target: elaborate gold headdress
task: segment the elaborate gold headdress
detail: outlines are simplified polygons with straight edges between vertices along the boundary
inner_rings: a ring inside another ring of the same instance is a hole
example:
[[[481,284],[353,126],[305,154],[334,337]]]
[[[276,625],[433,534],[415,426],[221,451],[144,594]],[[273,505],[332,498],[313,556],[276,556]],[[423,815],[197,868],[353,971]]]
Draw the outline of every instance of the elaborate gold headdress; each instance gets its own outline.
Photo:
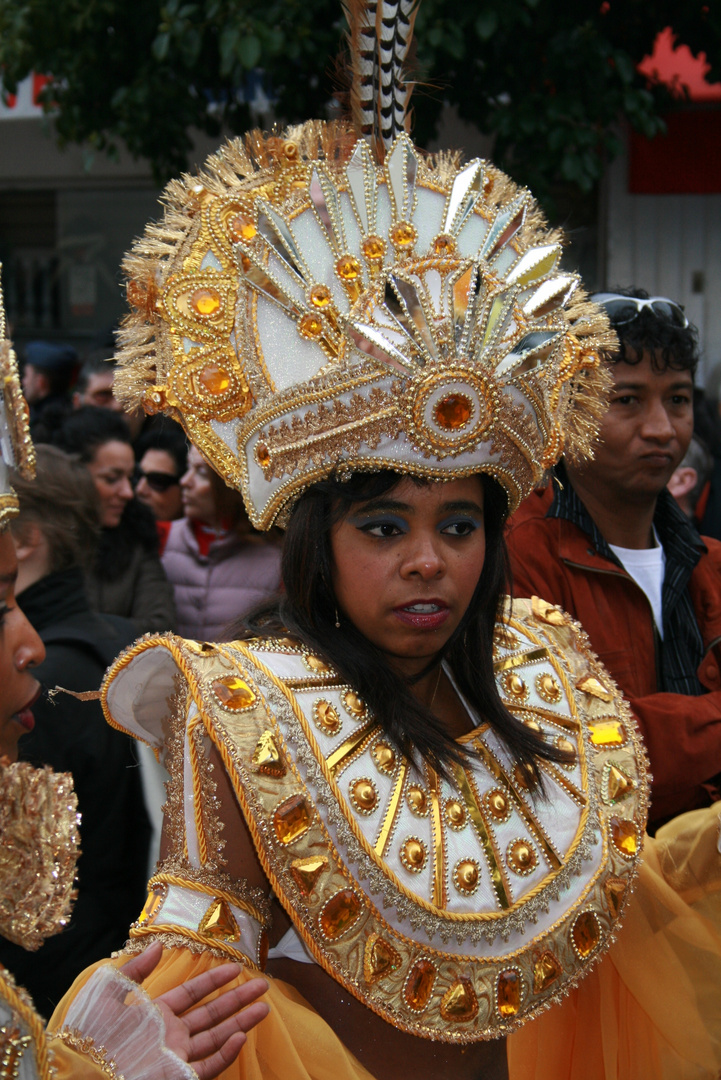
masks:
[[[27,405],[22,393],[16,359],[12,344],[6,337],[6,324],[1,277],[0,278],[0,376],[2,380],[2,393],[0,397],[0,530],[6,527],[10,519],[18,514],[18,501],[10,483],[10,470],[16,468],[23,477],[31,479],[35,477],[35,454],[29,430]]]
[[[576,275],[560,270],[561,236],[548,228],[532,197],[487,161],[473,160],[463,167],[457,154],[424,155],[404,132],[408,95],[402,76],[415,3],[354,2],[349,15],[352,48],[354,125],[312,121],[274,136],[255,132],[229,143],[209,159],[200,174],[168,185],[162,223],[150,225],[124,261],[132,310],[122,330],[117,390],[128,406],[173,415],[224,479],[241,490],[251,519],[261,529],[283,520],[294,500],[309,485],[332,474],[385,469],[445,480],[484,471],[501,481],[513,509],[561,454],[587,455],[597,429],[606,377],[598,355],[615,341],[603,312],[585,298]]]

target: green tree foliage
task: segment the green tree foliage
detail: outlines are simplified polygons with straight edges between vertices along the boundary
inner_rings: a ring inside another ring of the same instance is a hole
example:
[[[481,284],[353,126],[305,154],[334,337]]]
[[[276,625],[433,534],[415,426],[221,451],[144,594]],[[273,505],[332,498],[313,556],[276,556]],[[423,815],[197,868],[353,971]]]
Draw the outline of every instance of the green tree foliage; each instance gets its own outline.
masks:
[[[192,126],[218,136],[223,129],[242,133],[252,120],[239,93],[259,68],[278,117],[290,121],[326,114],[333,87],[332,60],[341,47],[344,25],[338,0],[141,0],[0,0],[0,63],[6,92],[32,70],[53,74],[44,99],[57,106],[56,127],[60,141],[82,142],[111,153],[122,143],[151,164],[159,181],[185,168]],[[496,137],[494,159],[541,196],[559,182],[586,192],[595,184],[606,162],[618,152],[618,121],[623,118],[649,137],[664,129],[661,115],[671,102],[663,87],[649,85],[637,71],[637,63],[651,51],[657,32],[669,24],[694,53],[705,51],[712,66],[710,78],[721,79],[721,3],[717,0],[605,0],[422,0],[416,24],[418,89],[414,98],[415,135],[420,144],[432,137],[444,100],[456,105],[461,116]]]

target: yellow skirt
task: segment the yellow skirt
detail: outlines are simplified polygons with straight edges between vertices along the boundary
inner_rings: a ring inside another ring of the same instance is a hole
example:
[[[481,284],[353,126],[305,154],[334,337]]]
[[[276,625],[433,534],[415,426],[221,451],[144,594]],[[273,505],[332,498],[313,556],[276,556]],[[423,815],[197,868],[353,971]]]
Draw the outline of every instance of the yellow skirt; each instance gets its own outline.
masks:
[[[568,997],[508,1039],[509,1080],[717,1080],[721,1074],[721,856],[718,845],[721,804],[677,818],[661,830],[655,840],[647,839],[640,876],[616,941],[603,959]],[[330,1027],[290,985],[272,978],[266,997],[272,1012],[254,1029],[235,1063],[221,1075],[224,1080],[374,1080]],[[165,950],[160,963],[144,985],[152,998],[223,961],[206,953],[196,954],[183,948]],[[70,1002],[95,968],[80,975],[53,1015],[51,1029],[60,1027]],[[238,981],[254,977],[249,970]]]

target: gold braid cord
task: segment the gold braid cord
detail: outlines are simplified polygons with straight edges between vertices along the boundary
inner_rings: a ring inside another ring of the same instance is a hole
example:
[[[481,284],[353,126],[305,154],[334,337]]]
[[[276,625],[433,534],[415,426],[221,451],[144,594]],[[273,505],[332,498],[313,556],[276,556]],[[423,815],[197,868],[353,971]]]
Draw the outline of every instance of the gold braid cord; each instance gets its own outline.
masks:
[[[14,468],[25,478],[33,479],[35,475],[35,453],[29,430],[29,415],[27,403],[23,397],[15,353],[11,343],[6,337],[6,322],[1,278],[2,268],[0,264],[0,377],[2,384],[0,395],[0,529],[4,528],[10,519],[18,514],[17,498],[10,484],[10,470]]]
[[[0,1080],[16,1080],[22,1057],[27,1053],[33,1054],[38,1080],[51,1080],[55,1076],[43,1021],[35,1010],[27,993],[16,985],[10,973],[0,966],[0,1004],[9,1007],[12,1013],[12,1020],[0,1027]]]

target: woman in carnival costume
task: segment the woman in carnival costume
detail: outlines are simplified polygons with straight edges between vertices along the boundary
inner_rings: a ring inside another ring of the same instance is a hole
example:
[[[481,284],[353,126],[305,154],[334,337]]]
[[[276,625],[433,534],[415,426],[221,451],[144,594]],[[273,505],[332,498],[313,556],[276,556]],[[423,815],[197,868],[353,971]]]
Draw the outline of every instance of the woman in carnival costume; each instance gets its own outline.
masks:
[[[241,491],[255,527],[285,526],[282,599],[254,612],[229,645],[186,641],[170,635],[140,640],[111,667],[101,694],[109,722],[153,745],[170,771],[163,858],[127,948],[162,940],[164,956],[146,983],[149,994],[232,956],[269,973],[271,1012],[225,1076],[253,1080],[376,1080],[453,1077],[712,1077],[719,1071],[719,943],[706,890],[719,878],[716,820],[694,818],[640,859],[648,792],[645,760],[633,717],[576,623],[539,598],[504,606],[503,522],[561,454],[589,453],[606,389],[602,353],[614,343],[605,316],[560,267],[560,235],[548,230],[532,198],[489,163],[418,152],[404,130],[408,95],[400,71],[412,30],[413,1],[352,6],[353,124],[310,122],[270,136],[255,131],[218,151],[200,174],[169,185],[163,222],[149,226],[125,261],[131,310],[122,333],[118,392],[129,406],[172,415],[227,482]],[[55,1015],[60,1023],[87,976],[82,976]],[[629,926],[609,950],[624,912]],[[628,901],[638,870],[644,886]]]
[[[267,1014],[267,1005],[259,1002],[238,1013],[266,989],[263,979],[223,992],[216,1005],[192,1006],[237,977],[238,964],[227,964],[194,980],[180,980],[153,1003],[137,984],[152,972],[162,951],[156,946],[131,959],[121,970],[106,966],[89,979],[62,1024],[47,1032],[28,995],[15,984],[10,973],[0,966],[0,1080],[101,1080],[104,1076],[133,1080],[190,1080],[216,1077],[233,1060],[245,1040],[245,1032]],[[32,706],[41,690],[30,669],[44,659],[44,646],[13,598],[18,565],[8,523],[18,512],[18,502],[9,482],[12,467],[29,480],[34,474],[34,453],[27,426],[27,406],[22,396],[13,350],[5,335],[4,313],[0,291],[0,588],[0,832],[0,934],[27,949],[37,950],[46,938],[62,931],[68,922],[74,896],[75,869],[79,851],[77,803],[71,776],[17,762],[17,740],[33,726]]]

